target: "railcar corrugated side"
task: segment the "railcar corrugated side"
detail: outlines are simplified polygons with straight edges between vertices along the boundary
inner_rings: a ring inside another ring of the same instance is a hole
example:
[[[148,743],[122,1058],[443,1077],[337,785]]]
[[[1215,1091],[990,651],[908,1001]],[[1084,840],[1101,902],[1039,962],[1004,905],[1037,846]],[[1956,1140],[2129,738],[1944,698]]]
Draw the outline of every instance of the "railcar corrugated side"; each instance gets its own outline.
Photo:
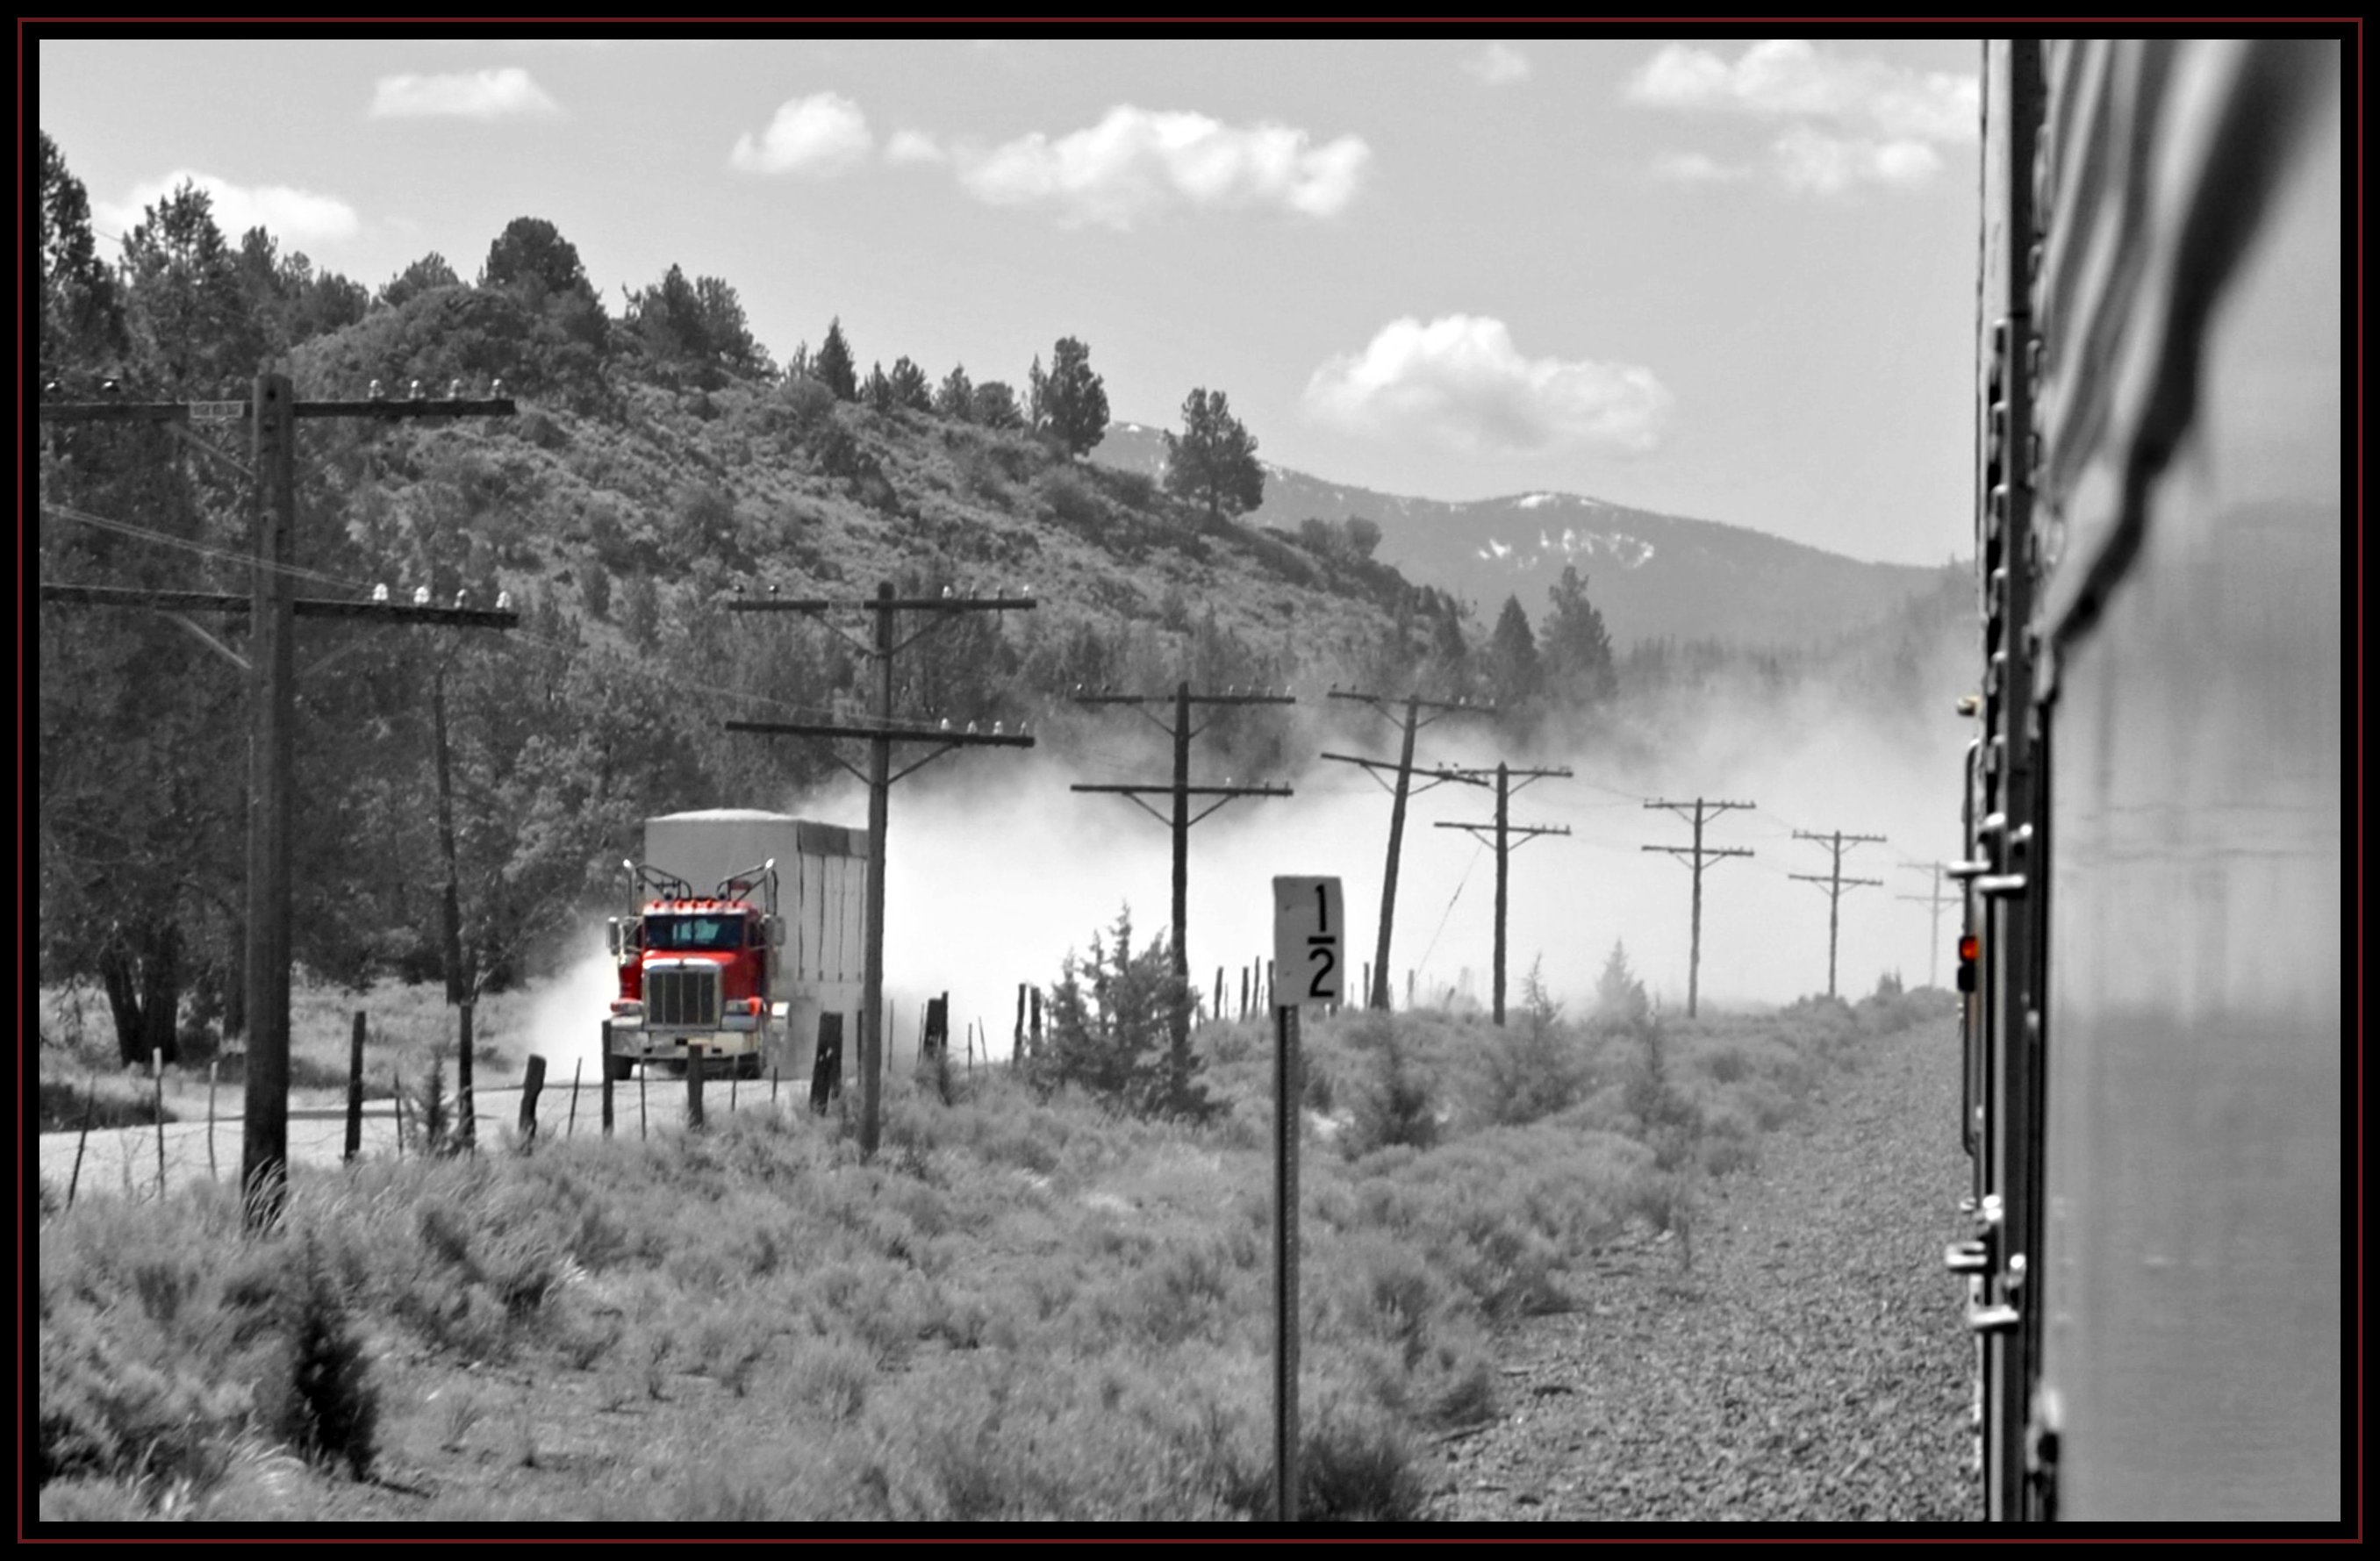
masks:
[[[2333,41],[2166,41],[1992,44],[1987,54],[1979,518],[1986,655],[1968,909],[1983,948],[1969,1068],[1981,1070],[1976,1204],[1998,1218],[1969,1314],[1979,1326],[1988,1504],[1994,1518],[2338,1519],[2342,1501],[2343,771],[2342,45]]]

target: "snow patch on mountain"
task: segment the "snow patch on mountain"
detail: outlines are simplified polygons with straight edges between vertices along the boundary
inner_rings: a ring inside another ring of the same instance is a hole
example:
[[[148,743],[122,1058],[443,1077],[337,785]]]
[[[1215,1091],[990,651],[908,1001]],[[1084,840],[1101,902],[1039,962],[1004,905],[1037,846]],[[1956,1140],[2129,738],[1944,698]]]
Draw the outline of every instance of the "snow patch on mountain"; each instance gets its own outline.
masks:
[[[1630,535],[1565,527],[1558,538],[1542,528],[1534,549],[1491,538],[1475,554],[1481,559],[1495,562],[1512,561],[1515,568],[1534,571],[1547,557],[1558,555],[1568,561],[1607,563],[1623,570],[1640,569],[1653,559],[1657,551],[1652,543]]]

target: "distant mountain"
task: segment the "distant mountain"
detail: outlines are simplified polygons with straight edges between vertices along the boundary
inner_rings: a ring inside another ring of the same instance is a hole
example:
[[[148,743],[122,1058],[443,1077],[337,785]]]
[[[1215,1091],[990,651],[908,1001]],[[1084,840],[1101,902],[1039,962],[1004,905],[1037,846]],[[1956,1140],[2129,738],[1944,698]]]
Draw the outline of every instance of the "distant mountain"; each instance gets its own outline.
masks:
[[[1742,645],[1803,645],[1888,617],[1905,602],[1938,585],[1942,569],[1856,561],[1741,526],[1656,514],[1573,494],[1536,492],[1461,502],[1408,498],[1330,482],[1268,463],[1265,503],[1244,521],[1293,532],[1305,518],[1366,517],[1381,528],[1376,557],[1419,584],[1431,584],[1475,605],[1482,624],[1491,624],[1506,596],[1516,596],[1536,623],[1565,563],[1576,564],[1619,648],[1651,637],[1715,638]],[[1091,459],[1123,468],[1159,473],[1166,457],[1161,430],[1135,423],[1113,423]]]

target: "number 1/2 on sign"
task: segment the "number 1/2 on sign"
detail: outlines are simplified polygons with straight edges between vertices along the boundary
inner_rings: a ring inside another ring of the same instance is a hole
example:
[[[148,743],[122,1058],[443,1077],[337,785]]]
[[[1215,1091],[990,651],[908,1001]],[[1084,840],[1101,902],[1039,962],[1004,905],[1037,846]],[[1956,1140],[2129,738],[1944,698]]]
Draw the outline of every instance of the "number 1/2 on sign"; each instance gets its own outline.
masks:
[[[1339,877],[1277,877],[1272,880],[1275,913],[1275,1004],[1294,1007],[1308,1002],[1344,1002],[1345,980],[1343,893]]]

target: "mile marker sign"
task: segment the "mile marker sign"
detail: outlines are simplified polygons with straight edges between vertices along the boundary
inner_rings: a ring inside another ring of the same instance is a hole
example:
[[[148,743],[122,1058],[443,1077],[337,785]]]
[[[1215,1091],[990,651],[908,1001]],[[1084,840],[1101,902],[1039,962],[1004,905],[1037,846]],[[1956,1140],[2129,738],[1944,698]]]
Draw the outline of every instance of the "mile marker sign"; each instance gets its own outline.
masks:
[[[1275,1003],[1281,1007],[1296,1007],[1307,1002],[1344,1002],[1345,980],[1343,895],[1339,877],[1277,877],[1272,879],[1275,912]]]

